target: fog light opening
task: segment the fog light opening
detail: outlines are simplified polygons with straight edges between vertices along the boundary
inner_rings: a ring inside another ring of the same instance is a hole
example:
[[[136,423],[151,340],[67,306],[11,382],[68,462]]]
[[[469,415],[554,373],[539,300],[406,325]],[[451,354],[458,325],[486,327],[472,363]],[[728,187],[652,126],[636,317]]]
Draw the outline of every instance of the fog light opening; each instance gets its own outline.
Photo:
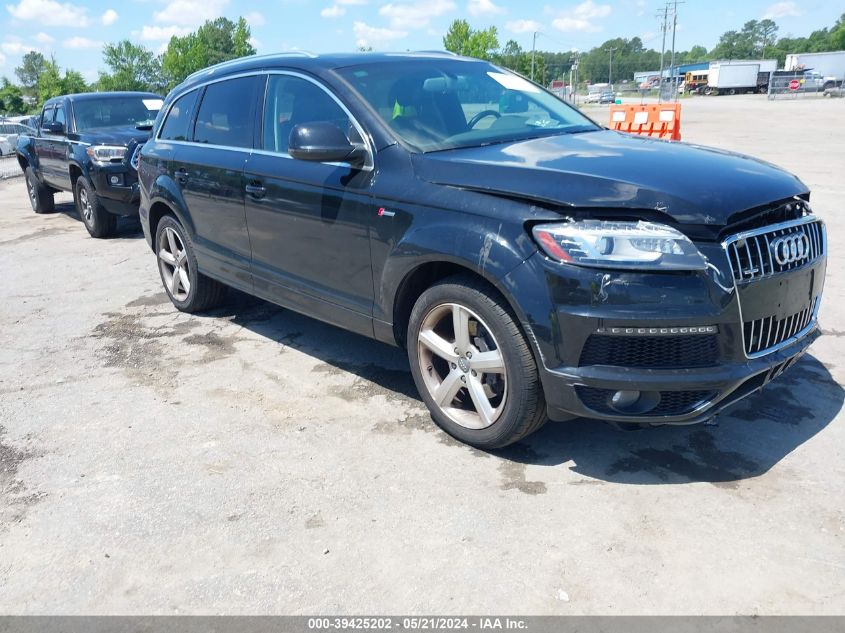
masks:
[[[652,410],[660,403],[660,394],[656,391],[618,390],[613,393],[610,398],[609,406],[620,413],[631,414],[641,414]]]

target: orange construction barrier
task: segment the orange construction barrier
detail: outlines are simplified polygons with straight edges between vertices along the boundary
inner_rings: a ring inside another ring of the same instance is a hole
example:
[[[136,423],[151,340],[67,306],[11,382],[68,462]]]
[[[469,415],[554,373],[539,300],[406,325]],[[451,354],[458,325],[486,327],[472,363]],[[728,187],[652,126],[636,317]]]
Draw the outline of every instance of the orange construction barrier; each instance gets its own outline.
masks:
[[[610,105],[610,128],[617,131],[676,141],[681,141],[680,127],[681,123],[681,103],[665,103],[661,104],[635,105]]]

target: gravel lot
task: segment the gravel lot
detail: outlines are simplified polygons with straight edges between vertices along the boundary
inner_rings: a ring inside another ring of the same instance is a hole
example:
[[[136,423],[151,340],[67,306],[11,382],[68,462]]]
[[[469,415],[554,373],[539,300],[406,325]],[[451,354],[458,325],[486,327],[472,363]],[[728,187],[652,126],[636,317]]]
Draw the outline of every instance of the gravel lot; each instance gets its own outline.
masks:
[[[552,425],[511,449],[489,455],[457,444],[435,428],[415,392],[403,352],[238,294],[222,309],[200,317],[177,313],[163,294],[154,261],[135,222],[123,221],[118,239],[90,240],[65,194],[55,215],[33,215],[20,177],[0,185],[0,612],[68,614],[289,613],[735,614],[845,613],[845,414],[845,348],[843,254],[835,247],[844,237],[845,101],[813,99],[777,102],[751,96],[685,100],[683,140],[752,153],[797,173],[813,188],[814,209],[828,220],[831,254],[821,323],[827,335],[786,375],[709,426],[622,432],[591,420]],[[606,106],[586,109],[606,122]]]

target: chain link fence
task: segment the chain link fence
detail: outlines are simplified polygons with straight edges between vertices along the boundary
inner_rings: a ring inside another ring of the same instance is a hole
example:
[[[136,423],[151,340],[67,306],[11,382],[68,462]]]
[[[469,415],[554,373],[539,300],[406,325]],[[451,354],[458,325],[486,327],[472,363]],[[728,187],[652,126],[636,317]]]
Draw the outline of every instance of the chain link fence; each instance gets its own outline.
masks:
[[[3,155],[0,159],[0,180],[4,180],[10,178],[21,177],[23,173],[14,154],[8,155]]]
[[[800,71],[790,72],[778,71],[771,74],[768,89],[768,96],[769,100],[784,99],[795,99],[811,97],[821,97],[824,93],[824,83],[823,78]]]

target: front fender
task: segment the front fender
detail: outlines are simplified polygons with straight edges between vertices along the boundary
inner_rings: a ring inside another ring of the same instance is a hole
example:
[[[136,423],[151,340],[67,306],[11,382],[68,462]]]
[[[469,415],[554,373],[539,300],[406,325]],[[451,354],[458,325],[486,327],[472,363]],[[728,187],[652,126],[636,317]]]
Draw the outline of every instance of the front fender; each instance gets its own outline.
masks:
[[[443,263],[454,264],[477,274],[497,288],[514,308],[510,292],[503,280],[514,269],[537,250],[519,224],[484,217],[458,213],[434,223],[426,222],[408,229],[387,255],[378,282],[378,292],[374,317],[388,323],[393,323],[395,304],[401,286],[419,267],[432,263]]]

